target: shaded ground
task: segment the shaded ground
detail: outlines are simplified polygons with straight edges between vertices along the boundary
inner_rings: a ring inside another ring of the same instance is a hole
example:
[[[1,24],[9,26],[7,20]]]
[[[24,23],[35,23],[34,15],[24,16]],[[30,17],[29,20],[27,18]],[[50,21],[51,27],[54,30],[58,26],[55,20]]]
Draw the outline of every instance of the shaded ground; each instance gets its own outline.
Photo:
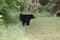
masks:
[[[1,26],[0,29],[0,40],[60,40],[60,18],[54,17],[55,18],[51,17],[49,18],[38,18],[31,20],[31,22],[30,26],[28,26],[22,27],[20,23],[19,23],[16,25],[9,25],[9,27],[8,28],[4,28],[4,26]]]

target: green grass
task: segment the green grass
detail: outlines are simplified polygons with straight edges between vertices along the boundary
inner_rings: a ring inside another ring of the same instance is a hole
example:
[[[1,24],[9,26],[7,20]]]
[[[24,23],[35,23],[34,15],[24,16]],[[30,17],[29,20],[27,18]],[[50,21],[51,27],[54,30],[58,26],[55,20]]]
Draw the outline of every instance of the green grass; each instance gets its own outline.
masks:
[[[32,19],[30,23],[30,26],[26,26],[22,27],[21,23],[19,22],[16,24],[15,25],[11,24],[8,25],[8,29],[7,27],[4,27],[6,26],[2,24],[1,26],[0,24],[0,40],[60,40],[60,18],[58,17],[59,18],[55,17],[47,17],[43,18],[40,18]]]
[[[50,13],[46,11],[41,11],[43,12],[37,13],[37,12],[34,14],[36,18],[42,18],[47,17],[51,17],[51,13]]]

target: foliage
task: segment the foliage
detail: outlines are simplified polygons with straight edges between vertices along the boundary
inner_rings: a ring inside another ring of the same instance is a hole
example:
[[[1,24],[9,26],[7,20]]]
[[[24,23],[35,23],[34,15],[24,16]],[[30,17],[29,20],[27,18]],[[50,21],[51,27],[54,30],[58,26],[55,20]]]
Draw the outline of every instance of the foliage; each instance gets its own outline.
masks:
[[[50,0],[39,0],[39,3],[43,6],[47,5],[49,1]]]
[[[0,0],[0,15],[2,15],[5,22],[10,23],[11,22],[16,23],[17,21],[18,19],[19,21],[19,15],[22,11],[23,14],[24,10],[26,13],[27,8],[26,7],[27,5],[32,4],[32,2],[36,1],[34,0]],[[49,2],[49,0],[42,0],[44,1],[40,0],[39,1],[40,4],[38,5],[42,6],[40,5],[44,6],[43,10],[45,10],[49,12],[49,11],[52,12],[52,9],[55,7],[51,5],[53,5],[53,3],[59,7],[56,8],[60,9],[60,0],[55,0],[55,2],[53,2],[48,5],[47,5]],[[37,12],[37,16],[39,15],[40,18],[41,14],[41,13],[42,7],[38,7],[41,8],[40,10],[40,14],[38,14],[38,12],[34,11],[29,13],[34,13],[35,16]],[[45,18],[45,15],[48,16],[52,13],[46,14],[45,12],[43,15]],[[31,12],[33,10],[32,8]],[[46,7],[45,8],[45,6],[46,6]]]
[[[0,15],[0,19],[4,16]]]

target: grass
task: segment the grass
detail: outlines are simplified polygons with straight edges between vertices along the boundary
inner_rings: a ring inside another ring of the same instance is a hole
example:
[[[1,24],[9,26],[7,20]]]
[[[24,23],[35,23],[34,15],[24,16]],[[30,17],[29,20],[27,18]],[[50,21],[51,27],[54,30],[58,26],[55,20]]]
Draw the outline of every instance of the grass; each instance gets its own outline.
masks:
[[[30,23],[30,26],[26,26],[22,27],[21,23],[19,22],[16,24],[15,25],[11,24],[8,25],[8,29],[7,27],[4,26],[6,25],[0,25],[0,40],[60,40],[60,18],[58,17],[59,18],[55,17],[47,17],[43,18],[40,18],[32,19]]]
[[[37,13],[37,12],[34,14],[36,18],[42,18],[47,17],[51,17],[51,13],[50,13],[46,11],[41,11],[43,12]]]

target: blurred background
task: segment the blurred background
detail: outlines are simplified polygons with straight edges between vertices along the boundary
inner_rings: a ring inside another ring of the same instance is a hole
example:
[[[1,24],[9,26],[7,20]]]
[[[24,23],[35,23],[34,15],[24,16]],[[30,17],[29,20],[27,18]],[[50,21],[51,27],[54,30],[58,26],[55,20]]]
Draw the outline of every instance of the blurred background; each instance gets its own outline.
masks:
[[[60,13],[60,0],[0,0],[0,40],[10,40],[8,39],[12,40],[39,40],[39,38],[40,36],[41,40],[51,40],[49,39],[54,40],[60,40],[59,36],[58,35],[60,35],[59,33],[60,29],[59,31],[60,25],[60,17],[59,19]],[[36,18],[37,19],[33,19],[31,22],[31,25],[28,27],[24,27],[23,29],[21,23],[19,19],[19,15],[20,13],[25,14],[29,14],[29,13],[34,15]],[[37,36],[34,35],[37,35],[39,33],[36,31],[40,30],[42,31],[38,31],[41,33],[38,35],[41,35],[37,37]],[[55,32],[56,34],[56,35],[54,34]],[[28,36],[27,35],[29,35],[29,39]],[[38,38],[36,39],[35,37],[36,37]],[[47,31],[48,30],[50,31]],[[54,32],[51,32],[52,31]],[[34,34],[35,33],[37,34]],[[53,36],[50,36],[51,35]],[[28,37],[25,37],[26,36]]]

